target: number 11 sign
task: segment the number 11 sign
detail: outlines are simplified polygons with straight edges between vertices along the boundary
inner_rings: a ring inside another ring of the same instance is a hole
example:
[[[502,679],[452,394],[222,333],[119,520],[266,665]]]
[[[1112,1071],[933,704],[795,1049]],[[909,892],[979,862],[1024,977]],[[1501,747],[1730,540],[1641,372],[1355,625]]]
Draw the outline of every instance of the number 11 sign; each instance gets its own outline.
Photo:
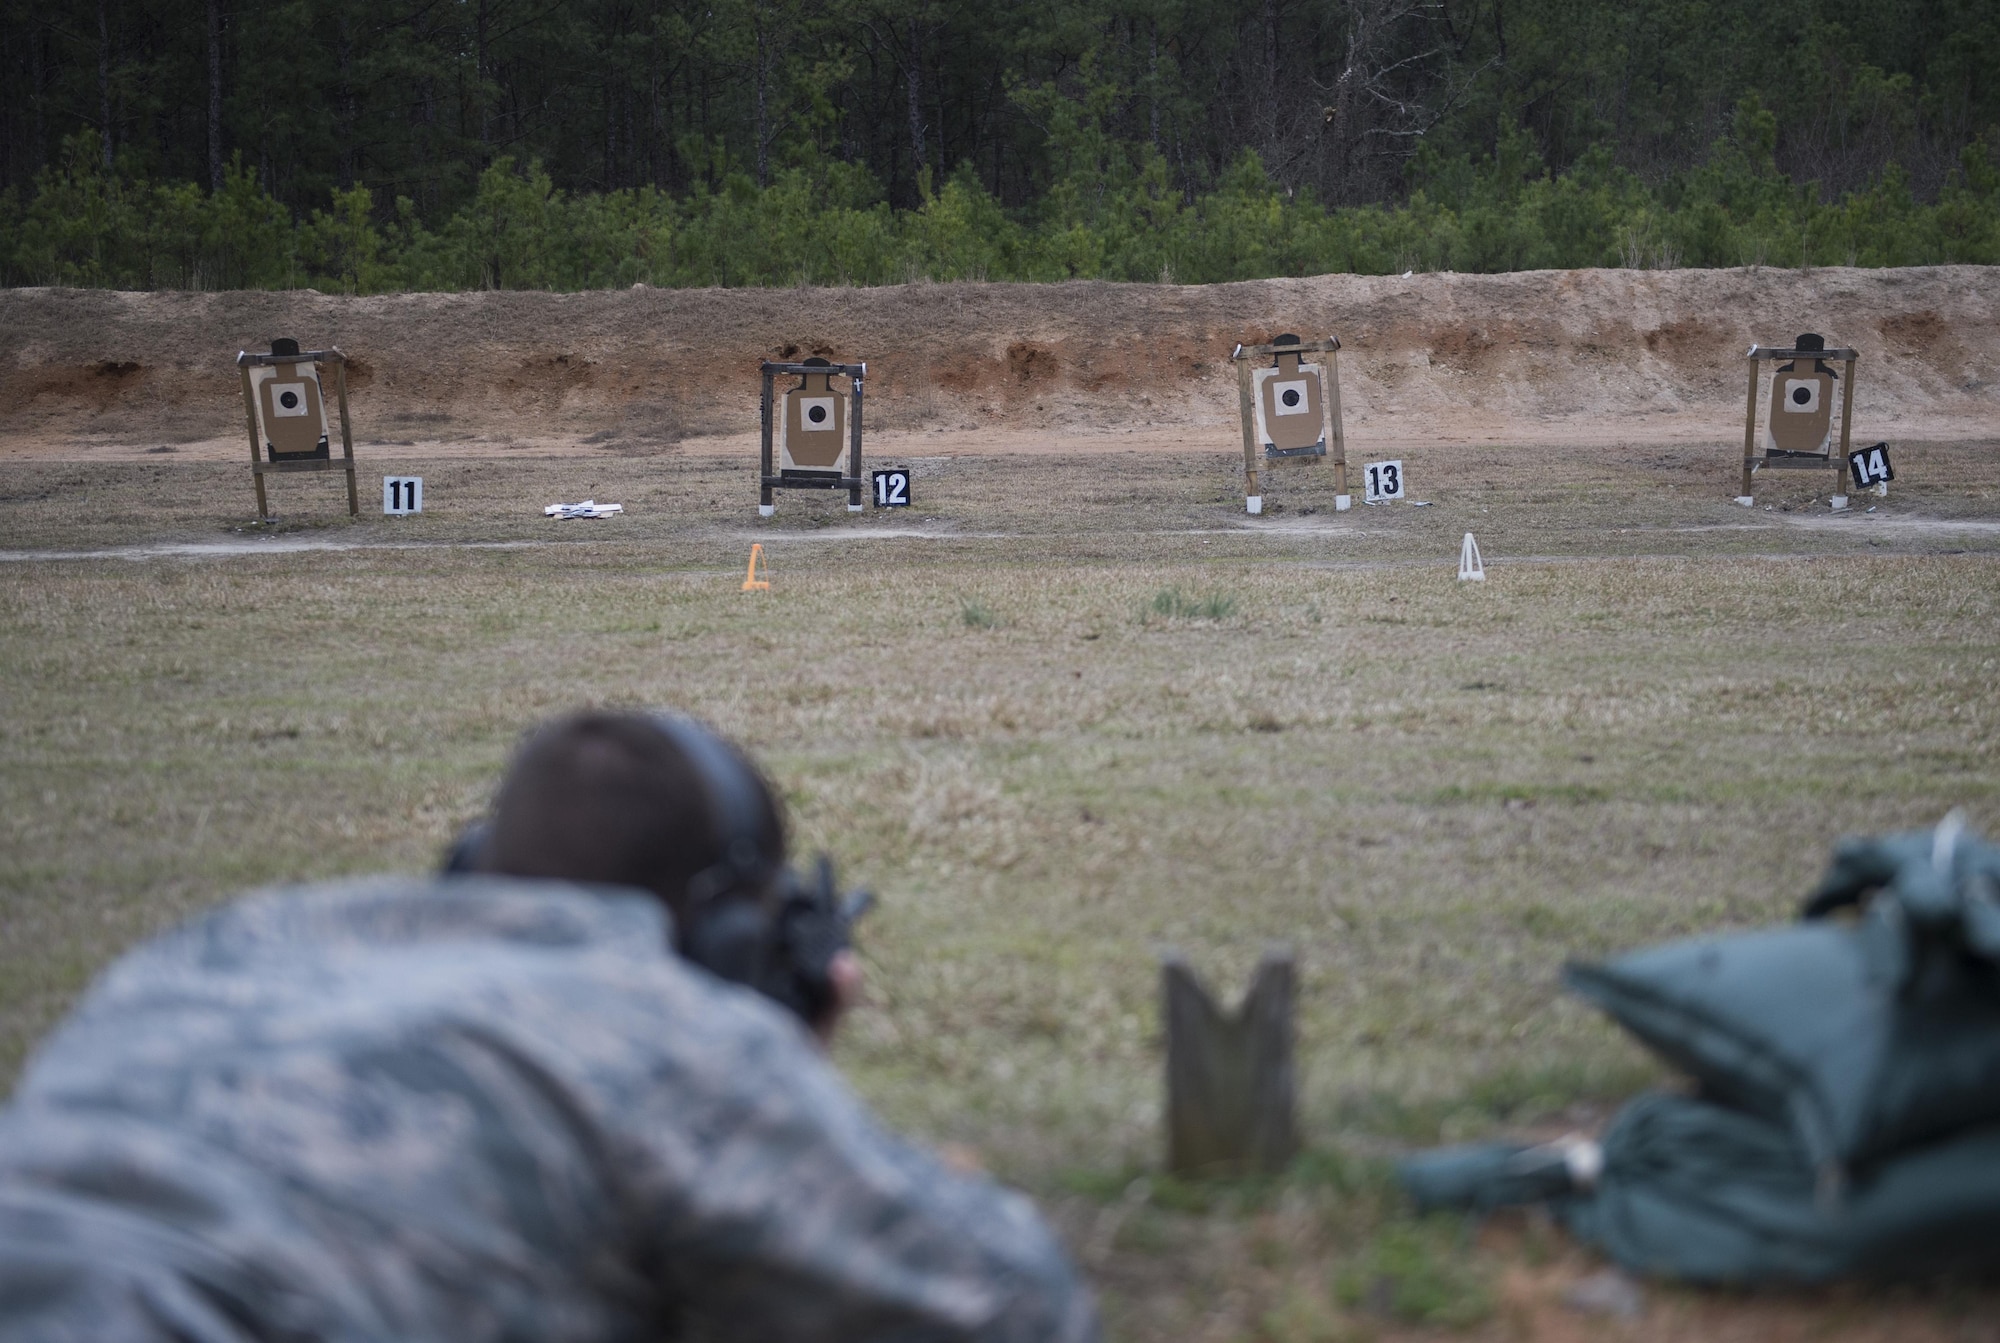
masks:
[[[419,477],[384,477],[383,511],[385,515],[404,515],[421,512],[423,500],[423,480]]]

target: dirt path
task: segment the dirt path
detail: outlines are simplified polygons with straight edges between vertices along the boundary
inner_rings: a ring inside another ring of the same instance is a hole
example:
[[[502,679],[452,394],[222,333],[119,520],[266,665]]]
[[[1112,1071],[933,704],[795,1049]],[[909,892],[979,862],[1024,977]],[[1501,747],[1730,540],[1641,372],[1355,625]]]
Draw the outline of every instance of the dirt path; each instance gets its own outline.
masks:
[[[234,354],[284,334],[349,353],[353,415],[361,451],[444,458],[509,454],[747,454],[754,446],[758,360],[819,354],[869,361],[870,452],[932,455],[1227,450],[1236,442],[1232,347],[1288,331],[1341,336],[1345,424],[1357,452],[1392,452],[1408,444],[1593,445],[1728,442],[1741,435],[1744,348],[1814,330],[1864,352],[1855,392],[1858,436],[1950,441],[1987,435],[2000,415],[2000,271],[1945,266],[1912,270],[1535,272],[1496,276],[1325,277],[1192,287],[1081,282],[1050,286],[968,284],[836,289],[431,294],[346,298],[305,291],[204,294],[32,289],[0,291],[0,459],[105,460],[159,453],[220,460],[244,452]]]

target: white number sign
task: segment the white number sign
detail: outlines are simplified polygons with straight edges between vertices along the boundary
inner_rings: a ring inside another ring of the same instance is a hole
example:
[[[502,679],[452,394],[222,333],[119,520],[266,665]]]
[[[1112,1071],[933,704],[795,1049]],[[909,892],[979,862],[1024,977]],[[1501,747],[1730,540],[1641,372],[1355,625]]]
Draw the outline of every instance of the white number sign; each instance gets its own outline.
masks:
[[[1881,442],[1869,447],[1849,453],[1849,461],[1855,487],[1866,487],[1886,483],[1894,479],[1894,473],[1889,458],[1887,442]]]
[[[907,468],[873,470],[872,477],[875,506],[879,508],[890,507],[905,507],[911,505],[910,478]]]
[[[1368,463],[1364,468],[1365,502],[1372,504],[1404,499],[1404,466],[1400,460]]]
[[[419,477],[384,477],[383,509],[384,515],[403,515],[422,512],[423,480]]]

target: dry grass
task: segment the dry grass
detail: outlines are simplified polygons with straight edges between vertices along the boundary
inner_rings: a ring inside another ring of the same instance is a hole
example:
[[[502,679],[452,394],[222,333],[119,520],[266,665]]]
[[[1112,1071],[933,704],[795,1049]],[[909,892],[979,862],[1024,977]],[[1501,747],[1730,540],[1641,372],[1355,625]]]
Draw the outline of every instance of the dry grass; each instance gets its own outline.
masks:
[[[1345,1338],[1428,1318],[1541,1334],[1550,1285],[1586,1266],[1534,1228],[1466,1256],[1462,1229],[1414,1227],[1393,1210],[1379,1160],[1412,1144],[1590,1121],[1655,1074],[1639,1054],[1555,988],[1560,962],[1670,935],[1786,918],[1839,834],[1926,823],[1954,804],[2000,831],[2000,533],[1798,526],[1688,493],[1659,505],[1584,473],[1559,490],[1519,478],[1435,506],[1298,517],[1293,531],[1239,528],[1225,470],[1188,457],[1130,484],[1037,460],[933,462],[915,514],[858,524],[942,536],[846,540],[836,501],[785,499],[777,528],[757,532],[736,470],[695,462],[522,465],[517,476],[432,473],[425,519],[327,526],[341,540],[591,538],[524,549],[384,548],[229,558],[10,562],[0,572],[0,1067],[8,1072],[96,968],[143,933],[255,882],[425,864],[481,802],[518,731],[576,702],[685,705],[752,744],[786,793],[803,846],[825,846],[884,899],[862,932],[875,993],[841,1046],[841,1063],[888,1117],[933,1139],[965,1143],[1046,1196],[1103,1283],[1125,1336]],[[1158,1148],[1155,954],[1170,943],[1231,990],[1273,938],[1299,949],[1308,1163],[1279,1185],[1193,1189],[1146,1175]],[[138,478],[114,468],[14,467],[0,473],[0,519],[9,547],[226,537],[241,470]],[[1817,1331],[1949,1331],[1991,1297],[1812,1298],[1796,1307]],[[1899,491],[1897,516],[1967,517],[1992,472],[1990,451],[1930,499]],[[1709,1298],[1668,1294],[1647,1317],[1657,1337],[1714,1336]],[[621,522],[546,524],[523,506],[592,493],[634,509]],[[77,520],[37,501],[62,472],[108,511]],[[1454,582],[1458,533],[1473,525],[1490,555],[1488,583]],[[738,591],[750,536],[770,539],[772,591]],[[1401,1306],[1368,1286],[1386,1263],[1415,1295]]]

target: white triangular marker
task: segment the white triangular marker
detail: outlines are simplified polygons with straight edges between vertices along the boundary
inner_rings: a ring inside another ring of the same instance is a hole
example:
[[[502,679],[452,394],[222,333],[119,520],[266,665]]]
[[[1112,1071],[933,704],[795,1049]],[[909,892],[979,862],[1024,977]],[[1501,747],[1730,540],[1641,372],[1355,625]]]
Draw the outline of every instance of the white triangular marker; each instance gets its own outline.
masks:
[[[1464,535],[1458,572],[1458,578],[1462,581],[1486,581],[1482,560],[1476,541],[1469,531]]]

